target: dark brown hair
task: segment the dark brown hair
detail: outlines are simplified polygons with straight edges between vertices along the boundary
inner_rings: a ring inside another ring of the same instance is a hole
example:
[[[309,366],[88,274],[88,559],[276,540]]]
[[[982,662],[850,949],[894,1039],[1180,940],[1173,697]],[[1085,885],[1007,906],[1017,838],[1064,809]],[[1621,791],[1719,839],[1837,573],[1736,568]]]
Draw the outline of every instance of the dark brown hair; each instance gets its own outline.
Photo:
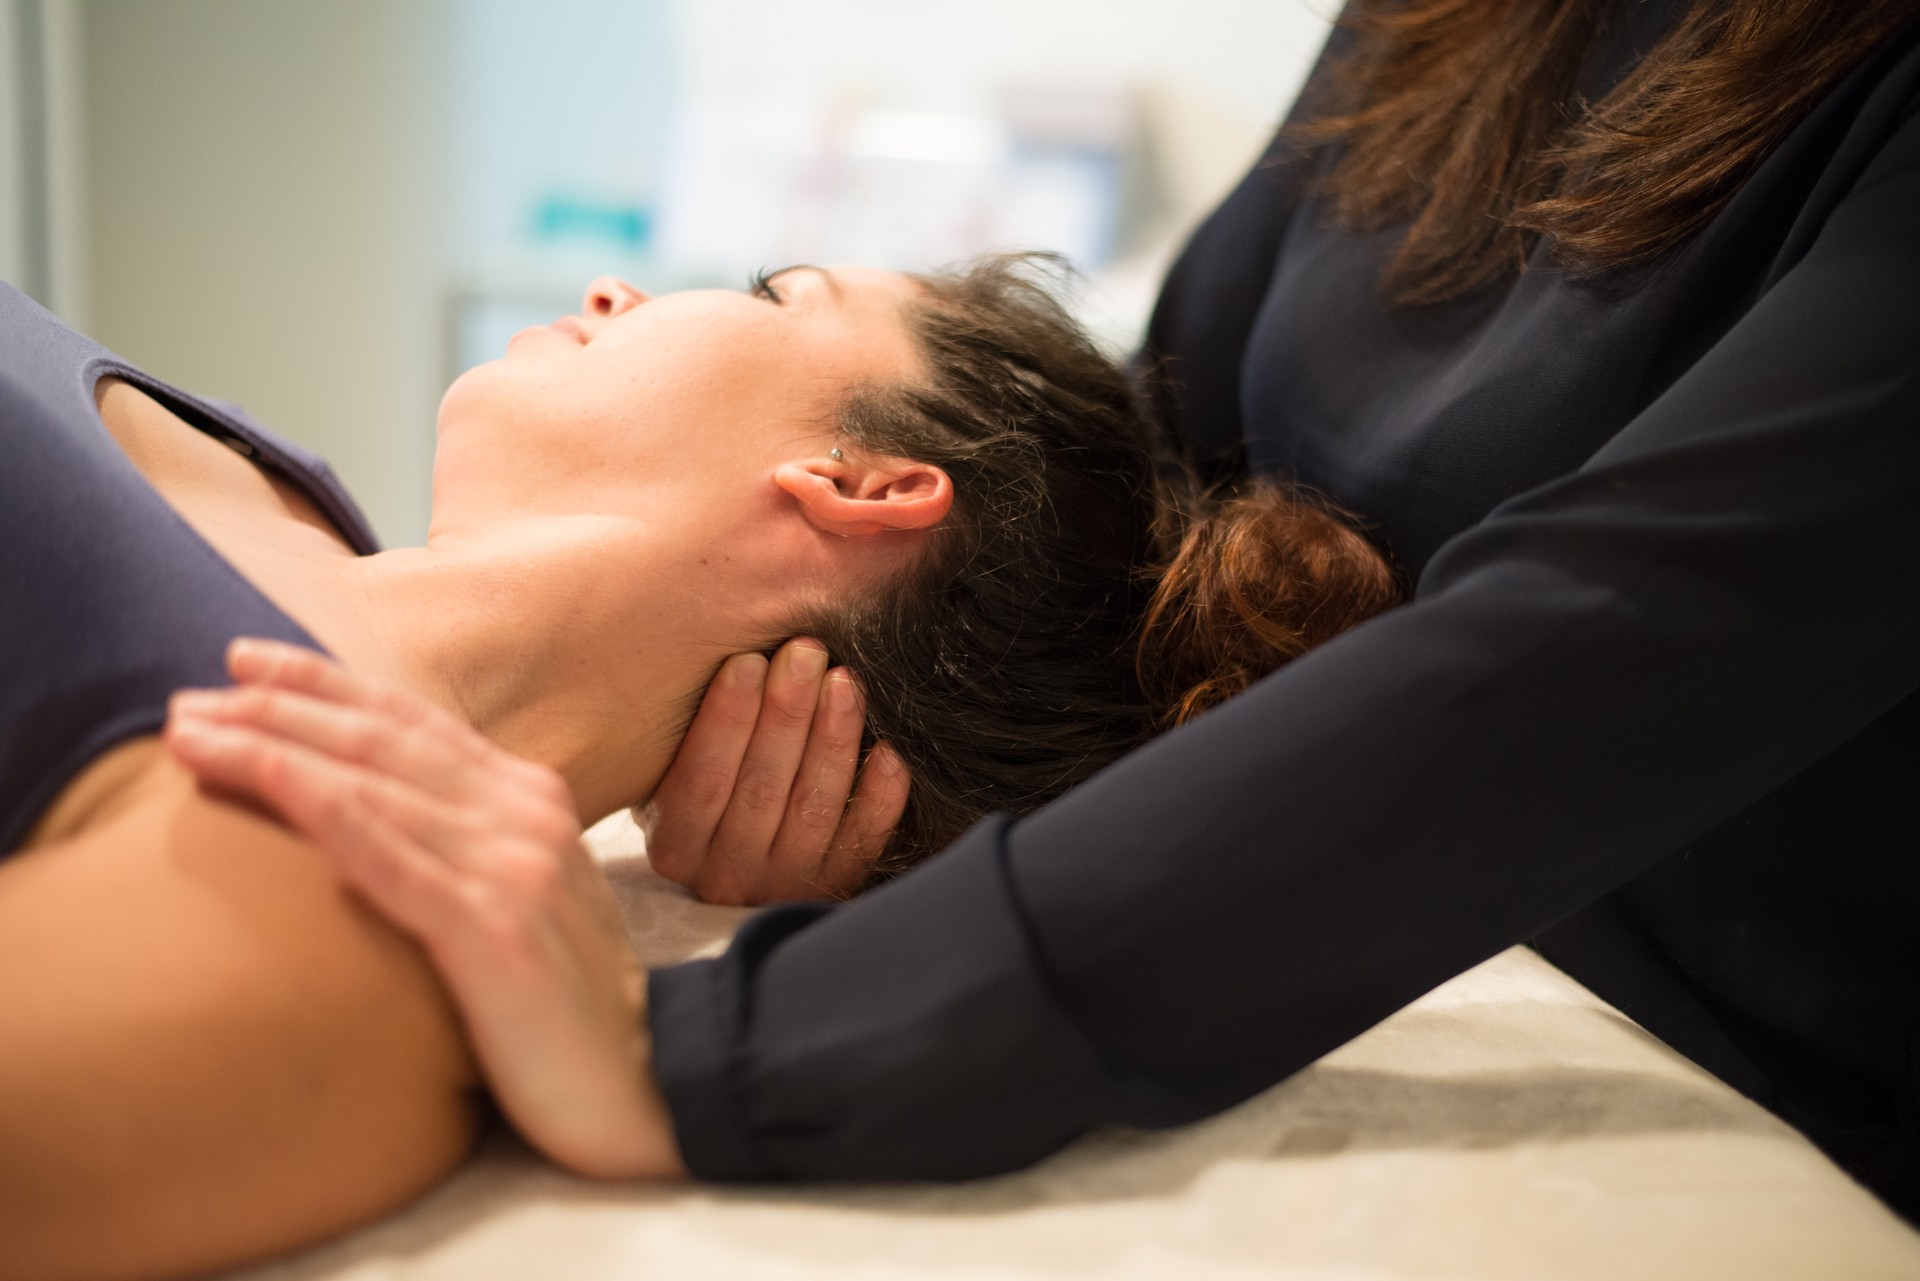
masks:
[[[1352,46],[1334,66],[1322,112],[1293,128],[1302,145],[1341,144],[1324,186],[1340,224],[1360,231],[1410,224],[1384,272],[1383,285],[1394,302],[1412,305],[1449,299],[1518,270],[1541,237],[1559,265],[1582,276],[1651,259],[1712,219],[1747,175],[1837,80],[1920,9],[1920,0],[1698,0],[1621,81],[1595,103],[1575,95],[1582,63],[1631,6],[1609,0],[1361,0],[1351,9]]]
[[[1260,485],[1227,499],[1200,499],[1157,470],[1149,430],[1125,373],[1084,335],[1054,295],[1061,268],[1047,255],[991,257],[962,269],[921,278],[923,297],[909,309],[927,373],[912,384],[858,388],[842,411],[839,431],[856,448],[936,463],[954,481],[956,508],[909,572],[866,599],[827,607],[792,628],[816,637],[861,676],[867,692],[869,730],[896,749],[912,773],[911,799],[881,872],[898,870],[941,848],[989,811],[1029,812],[1162,730],[1216,703],[1302,651],[1395,602],[1399,588],[1385,562],[1341,516],[1292,489]]]

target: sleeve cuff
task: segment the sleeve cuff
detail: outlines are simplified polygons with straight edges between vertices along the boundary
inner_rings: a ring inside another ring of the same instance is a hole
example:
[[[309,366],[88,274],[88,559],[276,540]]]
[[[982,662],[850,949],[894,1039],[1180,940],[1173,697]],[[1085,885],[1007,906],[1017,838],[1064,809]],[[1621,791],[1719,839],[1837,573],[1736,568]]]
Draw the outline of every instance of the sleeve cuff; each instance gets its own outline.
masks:
[[[932,862],[848,905],[779,908],[753,919],[724,957],[654,972],[650,980],[654,1064],[687,1166],[698,1177],[717,1180],[965,1178],[1027,1165],[1102,1121],[1128,1119],[1130,1091],[1111,1077],[1076,1025],[1056,1004],[1013,898],[1005,864],[1006,817],[987,818]]]
[[[753,965],[747,958],[764,956],[783,939],[832,909],[822,904],[773,908],[747,921],[725,955],[650,972],[648,986],[653,1068],[671,1114],[682,1159],[694,1177],[714,1181],[753,1181],[774,1178],[774,1172],[754,1141],[736,1098],[736,1063],[741,1051],[742,984],[750,983]]]

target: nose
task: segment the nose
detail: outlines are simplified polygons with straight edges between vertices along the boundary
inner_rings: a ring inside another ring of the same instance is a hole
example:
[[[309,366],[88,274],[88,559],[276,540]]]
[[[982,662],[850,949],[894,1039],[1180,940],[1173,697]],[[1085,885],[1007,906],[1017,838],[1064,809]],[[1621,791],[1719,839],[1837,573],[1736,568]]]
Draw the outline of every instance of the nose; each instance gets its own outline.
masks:
[[[589,284],[583,297],[583,311],[587,316],[609,319],[619,316],[649,300],[650,296],[617,277],[603,275]]]

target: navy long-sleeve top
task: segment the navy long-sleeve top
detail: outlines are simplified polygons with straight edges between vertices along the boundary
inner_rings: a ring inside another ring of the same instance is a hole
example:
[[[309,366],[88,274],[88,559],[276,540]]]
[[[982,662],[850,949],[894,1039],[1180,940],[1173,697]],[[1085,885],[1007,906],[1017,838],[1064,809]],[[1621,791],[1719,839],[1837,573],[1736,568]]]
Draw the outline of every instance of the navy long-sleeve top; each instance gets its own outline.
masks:
[[[1339,231],[1311,189],[1325,157],[1278,144],[1197,233],[1170,275],[1148,339],[1169,380],[1171,424],[1200,464],[1290,474],[1363,513],[1417,586],[1412,602],[1328,644],[1022,820],[990,818],[931,863],[848,906],[779,908],[755,918],[726,955],[652,975],[655,1060],[688,1165],[715,1179],[956,1177],[1018,1167],[1100,1123],[1165,1124],[1206,1115],[1268,1087],[1484,957],[1526,940],[1656,1033],[1838,1151],[1863,1134],[1889,1143],[1920,1017],[1920,173],[1920,34],[1908,30],[1840,81],[1701,231],[1647,269],[1580,282],[1540,255],[1511,282],[1438,307],[1395,311],[1381,302],[1376,278],[1395,235]],[[1657,31],[1629,31],[1606,56],[1629,62]]]

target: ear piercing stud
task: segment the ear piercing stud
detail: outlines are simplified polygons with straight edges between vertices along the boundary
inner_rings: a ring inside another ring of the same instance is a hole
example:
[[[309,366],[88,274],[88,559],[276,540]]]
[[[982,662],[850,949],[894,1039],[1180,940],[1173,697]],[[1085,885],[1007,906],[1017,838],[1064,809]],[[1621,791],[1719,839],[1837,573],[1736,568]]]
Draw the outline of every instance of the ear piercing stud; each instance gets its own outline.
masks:
[[[843,460],[844,456],[843,452],[840,448],[836,447],[831,449],[829,455],[830,459],[837,462]]]

